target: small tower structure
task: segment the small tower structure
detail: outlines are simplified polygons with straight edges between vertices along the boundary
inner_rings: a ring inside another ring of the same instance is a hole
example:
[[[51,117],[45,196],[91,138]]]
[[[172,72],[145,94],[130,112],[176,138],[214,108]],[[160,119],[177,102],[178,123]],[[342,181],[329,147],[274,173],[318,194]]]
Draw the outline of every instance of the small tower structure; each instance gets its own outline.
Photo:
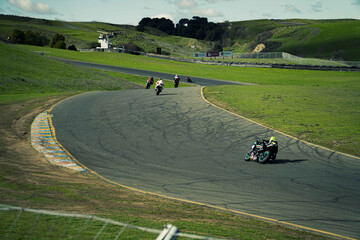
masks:
[[[109,34],[105,32],[97,31],[100,32],[100,36],[98,38],[98,43],[100,43],[100,47],[97,47],[97,49],[112,49],[113,47],[112,43],[110,43],[109,36]]]

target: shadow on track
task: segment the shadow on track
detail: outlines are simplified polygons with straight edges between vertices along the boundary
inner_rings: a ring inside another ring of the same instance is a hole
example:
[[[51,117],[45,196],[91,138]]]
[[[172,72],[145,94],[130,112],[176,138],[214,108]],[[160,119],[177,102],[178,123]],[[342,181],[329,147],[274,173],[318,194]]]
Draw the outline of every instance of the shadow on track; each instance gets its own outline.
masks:
[[[299,159],[295,160],[281,159],[276,159],[272,161],[269,161],[270,164],[283,164],[294,163],[298,163],[306,161],[309,161],[306,159]]]

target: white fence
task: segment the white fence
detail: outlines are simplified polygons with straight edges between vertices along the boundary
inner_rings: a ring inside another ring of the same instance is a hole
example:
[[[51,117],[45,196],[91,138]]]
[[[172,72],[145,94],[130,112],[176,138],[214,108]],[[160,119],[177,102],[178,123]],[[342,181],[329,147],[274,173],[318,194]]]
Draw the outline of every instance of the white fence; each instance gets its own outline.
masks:
[[[91,215],[71,213],[63,213],[51,211],[23,208],[0,204],[0,237],[5,240],[16,239],[106,239],[145,239],[168,240],[177,238],[180,239],[197,239],[220,240],[219,239],[178,232],[177,228],[171,225],[166,225],[163,230],[141,227]]]

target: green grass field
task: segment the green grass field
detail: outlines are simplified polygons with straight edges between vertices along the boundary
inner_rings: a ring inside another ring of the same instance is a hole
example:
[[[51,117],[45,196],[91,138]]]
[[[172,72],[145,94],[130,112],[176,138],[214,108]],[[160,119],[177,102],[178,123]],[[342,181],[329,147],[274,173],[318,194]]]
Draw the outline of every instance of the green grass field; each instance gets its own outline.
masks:
[[[34,52],[25,51],[17,46],[0,43],[0,67],[7,70],[0,72],[1,83],[0,84],[0,93],[1,98],[7,95],[18,94],[16,95],[37,94],[44,94],[64,92],[75,91],[108,90],[124,89],[129,83],[123,80],[105,75],[88,69],[81,69],[50,59],[45,58]]]
[[[341,151],[359,156],[358,143],[360,142],[359,125],[359,119],[360,115],[357,107],[359,103],[359,91],[350,89],[339,89],[329,86],[288,86],[263,85],[259,86],[236,86],[208,87],[205,90],[205,96],[211,101],[229,110],[273,128],[289,134],[300,139]]]
[[[0,43],[0,67],[7,70],[0,72],[0,103],[6,103],[10,101],[23,100],[55,94],[59,94],[65,92],[79,92],[99,90],[118,90],[127,89],[135,87],[140,88],[145,86],[146,77],[133,75],[74,67],[70,65],[51,59],[45,57],[36,52],[24,50],[23,48],[16,45],[11,45]],[[190,86],[189,84],[183,83],[179,87]],[[70,53],[70,51],[58,51],[63,54]],[[173,87],[169,80],[166,87]],[[44,50],[41,48],[35,48],[38,50]],[[50,48],[47,50],[56,50]]]

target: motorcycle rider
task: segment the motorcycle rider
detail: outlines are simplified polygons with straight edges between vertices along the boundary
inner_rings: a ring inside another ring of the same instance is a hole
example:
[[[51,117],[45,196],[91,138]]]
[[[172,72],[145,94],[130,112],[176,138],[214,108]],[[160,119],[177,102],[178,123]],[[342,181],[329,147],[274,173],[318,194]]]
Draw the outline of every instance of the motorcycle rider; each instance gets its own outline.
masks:
[[[150,86],[152,86],[154,82],[154,80],[152,76],[148,79],[147,80],[146,82],[149,82],[151,84],[148,86],[147,84],[147,88],[150,88]]]
[[[164,83],[162,79],[163,78],[158,78],[160,79],[156,82],[155,89],[159,86],[161,87],[162,90],[164,86]]]
[[[277,142],[275,137],[273,136],[268,140],[270,141],[266,141],[265,139],[267,146],[276,145]]]
[[[176,74],[173,79],[173,80],[177,80],[180,81],[180,77]]]
[[[268,140],[263,140],[265,139],[259,140],[261,139],[256,139],[254,143],[251,148],[250,153],[251,154],[255,150],[257,145],[262,145],[262,149],[264,147],[269,147],[277,145],[277,142],[275,137],[273,136]],[[276,151],[274,154],[274,159],[275,159],[277,152],[277,148]],[[255,159],[253,160],[256,160],[256,156],[255,154]]]
[[[175,88],[179,85],[180,79],[180,77],[176,74],[174,78],[173,79],[174,86]]]
[[[276,157],[278,150],[278,145],[275,137],[273,136],[268,140],[270,141],[266,141],[266,146],[267,148],[271,147],[275,147],[273,148],[274,150],[272,158],[273,160],[277,158]]]

